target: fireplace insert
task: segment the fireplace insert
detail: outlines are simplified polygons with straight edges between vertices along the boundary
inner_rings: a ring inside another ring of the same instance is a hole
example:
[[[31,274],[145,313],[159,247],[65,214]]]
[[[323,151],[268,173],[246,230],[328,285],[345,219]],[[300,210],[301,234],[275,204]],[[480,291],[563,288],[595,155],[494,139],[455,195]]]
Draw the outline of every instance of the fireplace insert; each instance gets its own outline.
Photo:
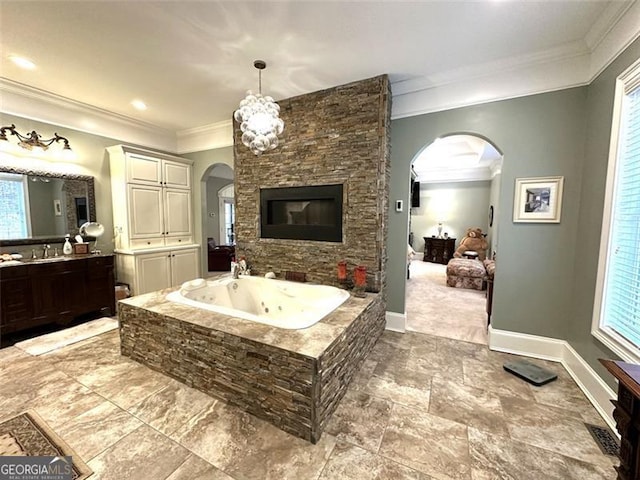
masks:
[[[261,237],[266,238],[291,239],[342,242],[343,190],[343,184],[330,185],[260,189]]]

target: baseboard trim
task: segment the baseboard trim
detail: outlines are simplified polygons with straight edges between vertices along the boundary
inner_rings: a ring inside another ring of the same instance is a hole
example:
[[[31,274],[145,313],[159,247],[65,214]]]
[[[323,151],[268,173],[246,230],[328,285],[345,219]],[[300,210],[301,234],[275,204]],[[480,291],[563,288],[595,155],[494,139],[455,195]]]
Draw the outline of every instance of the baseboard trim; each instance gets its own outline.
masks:
[[[560,362],[614,433],[618,434],[613,417],[613,406],[609,400],[617,398],[615,392],[606,384],[589,364],[564,340],[496,329],[489,326],[489,348],[493,350],[552,361]]]
[[[387,311],[385,315],[386,321],[386,330],[388,330],[401,333],[405,333],[406,329],[406,312],[401,314],[401,313]]]

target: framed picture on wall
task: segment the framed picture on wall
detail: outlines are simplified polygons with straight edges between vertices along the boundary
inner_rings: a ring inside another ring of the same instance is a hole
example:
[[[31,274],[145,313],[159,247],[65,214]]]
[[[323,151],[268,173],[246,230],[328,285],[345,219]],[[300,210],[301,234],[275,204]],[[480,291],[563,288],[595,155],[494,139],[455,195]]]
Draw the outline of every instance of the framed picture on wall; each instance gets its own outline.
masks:
[[[562,202],[563,186],[564,177],[558,176],[555,177],[517,178],[515,182],[514,207],[513,222],[548,223],[560,223]]]

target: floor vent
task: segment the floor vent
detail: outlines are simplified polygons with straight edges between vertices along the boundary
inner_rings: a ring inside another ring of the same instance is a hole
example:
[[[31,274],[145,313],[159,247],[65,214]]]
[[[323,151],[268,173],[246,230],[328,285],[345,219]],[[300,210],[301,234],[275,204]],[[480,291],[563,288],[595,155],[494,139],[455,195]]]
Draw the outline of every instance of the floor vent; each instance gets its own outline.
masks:
[[[614,436],[608,428],[585,423],[585,425],[589,431],[603,453],[612,456],[618,456],[620,447],[618,439]]]

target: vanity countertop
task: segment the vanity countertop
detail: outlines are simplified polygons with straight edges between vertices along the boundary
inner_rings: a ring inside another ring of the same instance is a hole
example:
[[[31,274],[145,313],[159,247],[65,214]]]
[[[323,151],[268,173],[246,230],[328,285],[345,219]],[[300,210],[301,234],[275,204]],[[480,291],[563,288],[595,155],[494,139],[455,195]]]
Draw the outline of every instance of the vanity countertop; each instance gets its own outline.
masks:
[[[114,254],[108,254],[94,254],[72,255],[61,255],[56,257],[52,256],[48,258],[38,258],[34,259],[30,258],[24,258],[17,260],[4,261],[0,262],[0,268],[6,268],[12,266],[42,264],[63,262],[86,259],[89,258],[112,257]]]

